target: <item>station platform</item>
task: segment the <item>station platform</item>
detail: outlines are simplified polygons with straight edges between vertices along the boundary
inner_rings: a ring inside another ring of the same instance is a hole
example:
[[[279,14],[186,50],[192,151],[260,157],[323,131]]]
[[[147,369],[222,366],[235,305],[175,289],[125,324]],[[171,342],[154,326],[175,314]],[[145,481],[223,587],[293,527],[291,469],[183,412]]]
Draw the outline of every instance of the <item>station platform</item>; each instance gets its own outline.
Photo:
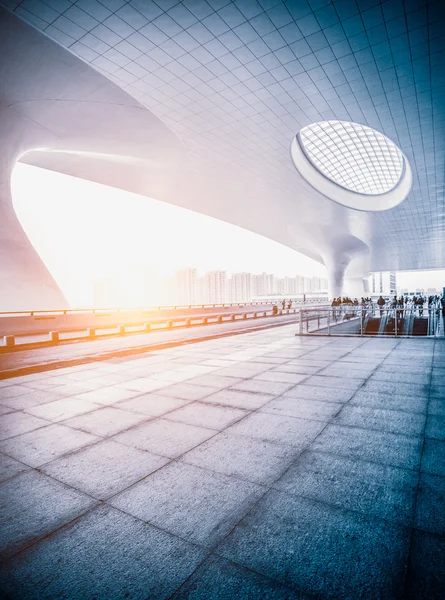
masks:
[[[2,533],[0,537],[0,597],[11,600],[92,598],[101,599],[265,599],[272,600],[443,599],[445,584],[445,346],[444,338],[407,339],[314,337],[295,336],[295,323],[278,327],[125,356],[117,356],[0,381],[0,517]]]

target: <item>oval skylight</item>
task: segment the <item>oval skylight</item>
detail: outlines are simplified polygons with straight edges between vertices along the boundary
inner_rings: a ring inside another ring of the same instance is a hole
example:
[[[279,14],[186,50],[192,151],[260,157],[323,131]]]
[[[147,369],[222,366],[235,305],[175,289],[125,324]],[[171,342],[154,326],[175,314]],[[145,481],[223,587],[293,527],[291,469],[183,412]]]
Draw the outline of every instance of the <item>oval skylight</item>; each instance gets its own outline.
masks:
[[[402,177],[404,170],[404,156],[398,147],[384,135],[369,127],[357,123],[338,121],[323,121],[306,126],[299,132],[300,144],[311,164],[326,177],[338,185],[353,192],[366,195],[379,195],[387,193],[397,186]]]

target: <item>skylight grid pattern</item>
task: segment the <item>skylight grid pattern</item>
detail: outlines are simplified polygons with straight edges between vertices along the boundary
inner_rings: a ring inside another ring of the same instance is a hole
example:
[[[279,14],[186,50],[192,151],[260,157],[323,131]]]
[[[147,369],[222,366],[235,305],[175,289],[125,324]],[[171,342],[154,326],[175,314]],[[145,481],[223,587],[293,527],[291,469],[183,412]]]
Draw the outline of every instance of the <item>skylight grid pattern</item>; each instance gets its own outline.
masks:
[[[304,149],[309,159],[320,172],[334,182],[349,190],[368,195],[376,195],[385,193],[393,189],[399,181],[403,172],[403,156],[397,146],[382,134],[368,127],[355,123],[339,121],[325,121],[306,126],[300,132],[300,138]]]

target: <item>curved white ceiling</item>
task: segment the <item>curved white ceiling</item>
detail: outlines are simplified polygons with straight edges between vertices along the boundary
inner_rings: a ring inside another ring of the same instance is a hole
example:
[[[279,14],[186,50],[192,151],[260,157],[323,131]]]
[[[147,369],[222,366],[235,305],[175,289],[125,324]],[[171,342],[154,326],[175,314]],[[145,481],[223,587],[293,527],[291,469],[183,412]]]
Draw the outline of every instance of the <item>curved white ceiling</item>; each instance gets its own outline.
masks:
[[[299,133],[302,145],[308,158],[320,172],[334,182],[348,190],[367,195],[376,195],[383,194],[393,189],[399,182],[403,172],[404,160],[402,153],[395,144],[385,136],[372,128],[356,123],[341,121],[323,121],[306,126]]]

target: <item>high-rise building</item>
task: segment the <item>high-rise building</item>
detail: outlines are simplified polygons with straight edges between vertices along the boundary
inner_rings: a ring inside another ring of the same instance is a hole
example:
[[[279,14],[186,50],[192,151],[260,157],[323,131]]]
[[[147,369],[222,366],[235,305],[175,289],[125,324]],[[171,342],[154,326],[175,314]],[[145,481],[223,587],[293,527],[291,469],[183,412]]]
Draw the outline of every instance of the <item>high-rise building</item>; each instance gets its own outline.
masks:
[[[230,280],[230,302],[250,302],[254,293],[254,276],[250,273],[245,272],[241,273],[237,273],[233,274]]]
[[[211,304],[219,304],[227,302],[227,273],[224,271],[213,271],[205,274],[205,302]]]
[[[376,295],[391,296],[396,295],[397,291],[396,286],[396,274],[393,272],[375,272],[370,274],[369,283],[370,291],[371,295]]]
[[[193,268],[188,268],[177,271],[176,276],[176,302],[179,304],[187,305],[198,304],[198,285],[197,270]]]

